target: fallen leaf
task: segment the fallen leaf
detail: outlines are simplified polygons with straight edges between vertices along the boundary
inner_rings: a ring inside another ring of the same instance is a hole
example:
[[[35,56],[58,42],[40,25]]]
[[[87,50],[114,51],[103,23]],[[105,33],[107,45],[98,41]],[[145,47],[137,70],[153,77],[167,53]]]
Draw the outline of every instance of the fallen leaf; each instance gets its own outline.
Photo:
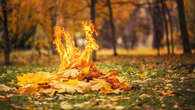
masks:
[[[125,108],[122,106],[115,106],[115,110],[123,110]]]
[[[14,89],[15,88],[11,88],[3,84],[0,84],[0,91],[9,91]]]
[[[72,109],[73,108],[71,104],[70,104],[65,101],[64,101],[60,103],[60,108],[64,110]]]

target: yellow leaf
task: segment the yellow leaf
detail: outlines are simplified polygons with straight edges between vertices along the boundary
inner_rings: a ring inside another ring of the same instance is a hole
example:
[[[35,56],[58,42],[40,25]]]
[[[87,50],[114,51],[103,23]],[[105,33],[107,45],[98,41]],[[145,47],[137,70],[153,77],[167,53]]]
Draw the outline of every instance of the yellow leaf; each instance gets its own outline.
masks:
[[[83,81],[79,81],[78,85],[77,90],[79,93],[83,93],[88,92],[91,88],[91,87],[89,83]]]
[[[31,84],[44,83],[49,81],[52,76],[51,77],[50,73],[46,72],[38,72],[36,73],[32,74],[34,73],[25,74],[21,76],[19,76],[17,77],[18,81],[17,85],[22,86],[27,84]]]
[[[82,70],[82,73],[88,73],[90,68],[90,66],[85,66],[87,67],[82,68],[81,72]]]
[[[64,71],[57,74],[61,74],[63,77],[70,78],[68,77],[75,78],[80,74],[80,73],[78,69],[68,69]]]
[[[102,79],[96,79],[91,81],[90,80],[91,85],[91,89],[94,91],[96,91],[100,90],[102,93],[107,94],[112,93],[111,85],[107,82]]]
[[[64,110],[72,109],[73,108],[72,105],[64,101],[65,102],[61,102],[60,104],[60,108]]]
[[[69,80],[65,82],[65,84],[70,85],[78,85],[78,79],[69,79]]]
[[[24,86],[19,88],[17,91],[19,93],[26,95],[32,95],[36,93],[37,89],[37,85],[33,84],[35,85],[31,84],[28,84]]]
[[[103,94],[108,94],[112,93],[112,90],[110,86],[106,86],[108,87],[103,87],[100,89]]]

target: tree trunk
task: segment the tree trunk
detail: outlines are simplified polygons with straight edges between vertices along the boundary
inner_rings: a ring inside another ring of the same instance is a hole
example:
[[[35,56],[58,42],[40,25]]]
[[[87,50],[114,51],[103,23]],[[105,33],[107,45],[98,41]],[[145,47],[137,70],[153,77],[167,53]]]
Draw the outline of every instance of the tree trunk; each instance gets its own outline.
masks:
[[[174,43],[173,30],[173,19],[171,14],[170,11],[166,5],[166,9],[169,19],[170,26],[171,40],[171,44],[172,48],[171,49],[171,53],[174,54],[174,46],[175,48]]]
[[[3,37],[4,35],[5,44],[4,53],[4,57],[5,65],[9,65],[10,63],[10,50],[11,52],[10,45],[10,41],[8,31],[8,26],[7,22],[8,24],[7,10],[7,1],[5,0],[0,1],[2,2],[2,7],[3,19],[4,21],[3,22],[4,32]]]
[[[148,6],[148,8],[152,18],[153,32],[153,48],[157,49],[157,55],[160,55],[161,39],[162,41],[164,34],[164,30],[162,21],[163,21],[162,15],[159,4],[159,1],[156,1],[156,2],[152,4],[149,2],[148,3],[149,8]]]
[[[94,25],[95,25],[95,6],[96,0],[91,0],[91,9],[90,10],[91,14],[90,12],[91,16],[91,20]],[[96,51],[93,51],[92,53],[92,57],[93,61],[96,61]],[[94,38],[96,38],[96,34],[94,34]]]
[[[186,54],[191,54],[191,49],[189,41],[189,36],[186,25],[185,15],[184,8],[184,4],[183,0],[176,0],[177,4],[178,13],[179,15],[180,28],[183,44],[183,53]]]
[[[166,7],[165,0],[161,0],[162,8],[163,18],[165,31],[166,33],[166,43],[167,47],[168,55],[170,54],[170,50],[169,37],[168,24],[168,22],[166,18],[166,11],[165,13]]]
[[[170,15],[169,17],[170,21],[169,19],[170,24],[170,28],[171,36],[171,42],[172,48],[171,49],[171,53],[174,54],[174,46],[175,48],[174,43],[173,31],[173,27],[172,16]]]
[[[113,16],[112,9],[111,5],[110,0],[107,0],[107,4],[109,11],[110,24],[112,33],[112,44],[113,48],[114,56],[117,56],[116,43],[115,29],[115,26],[113,20]]]
[[[52,28],[56,26],[57,18],[57,8],[58,4],[57,0],[55,1],[54,2],[54,6],[51,8],[50,13],[51,18],[50,18],[52,22],[51,25]],[[50,43],[52,43],[50,45],[52,46],[50,47],[53,55],[56,55],[57,53],[55,45],[53,43],[55,38],[53,36]],[[52,34],[54,34],[54,28],[52,31]]]

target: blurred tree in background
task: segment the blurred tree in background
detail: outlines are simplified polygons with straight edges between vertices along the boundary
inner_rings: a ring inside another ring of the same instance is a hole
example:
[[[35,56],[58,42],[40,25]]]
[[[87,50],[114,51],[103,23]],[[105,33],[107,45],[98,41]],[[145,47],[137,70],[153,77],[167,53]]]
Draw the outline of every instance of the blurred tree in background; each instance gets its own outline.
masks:
[[[191,49],[189,41],[189,36],[187,28],[186,23],[185,13],[184,4],[183,0],[177,0],[177,6],[179,18],[180,29],[182,37],[183,45],[183,49],[184,53],[191,53]]]
[[[194,4],[195,6],[195,1],[193,0],[184,0],[185,10],[186,8],[185,12],[186,10],[186,20],[189,33],[190,39],[191,42],[190,42],[193,49],[195,48],[195,9]]]

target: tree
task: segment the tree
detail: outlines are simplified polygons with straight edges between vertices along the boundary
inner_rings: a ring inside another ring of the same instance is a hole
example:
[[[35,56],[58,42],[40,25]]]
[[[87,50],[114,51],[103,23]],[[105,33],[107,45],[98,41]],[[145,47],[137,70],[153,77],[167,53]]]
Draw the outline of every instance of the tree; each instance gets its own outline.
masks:
[[[4,56],[5,65],[9,65],[10,63],[10,50],[11,52],[10,46],[10,42],[8,28],[8,14],[7,16],[8,12],[7,8],[8,10],[7,5],[7,0],[1,0],[2,9],[3,17],[3,29],[4,31],[3,36],[5,37],[3,37],[5,41]]]
[[[168,54],[170,54],[170,50],[169,37],[168,24],[168,22],[166,16],[166,5],[165,0],[161,0],[160,3],[161,1],[162,9],[162,13],[163,17],[164,25],[166,36],[166,42]]]
[[[177,8],[179,17],[179,21],[181,34],[183,45],[183,50],[184,54],[191,54],[191,49],[189,41],[189,36],[186,25],[185,15],[184,8],[184,4],[183,0],[176,0],[177,4]]]
[[[175,44],[174,46],[174,41],[173,30],[174,32],[173,27],[174,29],[173,24],[173,17],[171,13],[170,12],[172,9],[173,11],[173,2],[169,2],[170,6],[171,5],[170,9],[171,8],[170,10],[166,4],[165,2],[165,6],[167,13],[169,21],[170,28],[171,38],[171,44],[172,48],[171,49],[171,53],[174,54],[174,50]]]
[[[149,11],[151,15],[152,19],[153,31],[153,48],[157,49],[158,53],[158,55],[160,55],[160,51],[161,41],[163,38],[164,34],[163,21],[162,23],[163,19],[161,12],[161,7],[159,5],[159,1],[157,1],[153,3],[148,2],[149,7]]]
[[[117,43],[116,45],[117,41],[116,43],[115,28],[115,27],[114,23],[113,18],[112,8],[110,0],[107,0],[107,5],[109,10],[109,14],[110,24],[112,32],[112,44],[113,48],[114,56],[117,56],[117,52],[116,47]]]
[[[189,25],[187,25],[190,38],[191,49],[192,47],[194,50],[195,46],[195,36],[194,38],[195,34],[195,9],[194,4],[195,6],[195,0],[186,0],[184,1],[185,7],[185,11],[186,19],[186,23]]]
[[[96,0],[91,0],[91,4],[90,11],[91,18],[90,18],[93,24],[95,25],[95,8]],[[95,62],[96,60],[96,51],[93,51],[92,56],[92,58]],[[95,34],[94,32],[94,36],[97,36]]]

